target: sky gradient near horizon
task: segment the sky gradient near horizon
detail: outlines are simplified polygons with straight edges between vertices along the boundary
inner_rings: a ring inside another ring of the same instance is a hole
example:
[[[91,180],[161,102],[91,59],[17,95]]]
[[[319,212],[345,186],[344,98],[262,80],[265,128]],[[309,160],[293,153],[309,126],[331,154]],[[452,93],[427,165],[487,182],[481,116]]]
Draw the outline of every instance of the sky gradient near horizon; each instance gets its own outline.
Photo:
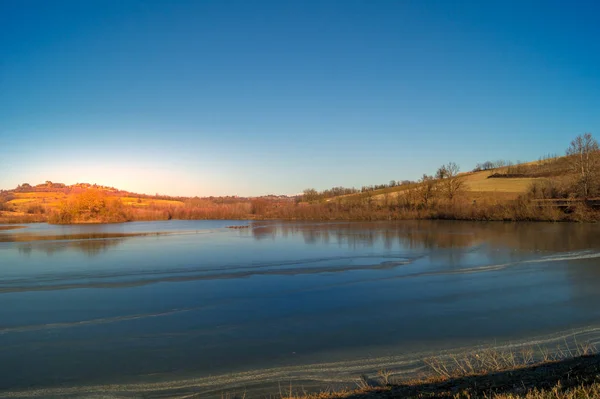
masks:
[[[334,1],[113,1],[60,1],[0,0],[0,188],[10,189],[24,182],[35,184],[48,180],[65,183],[90,182],[148,194],[195,195],[232,195],[295,194],[306,188],[354,187],[417,178],[452,160],[465,171],[486,160],[534,160],[545,154],[562,154],[573,137],[586,131],[600,137],[600,3],[593,1]]]

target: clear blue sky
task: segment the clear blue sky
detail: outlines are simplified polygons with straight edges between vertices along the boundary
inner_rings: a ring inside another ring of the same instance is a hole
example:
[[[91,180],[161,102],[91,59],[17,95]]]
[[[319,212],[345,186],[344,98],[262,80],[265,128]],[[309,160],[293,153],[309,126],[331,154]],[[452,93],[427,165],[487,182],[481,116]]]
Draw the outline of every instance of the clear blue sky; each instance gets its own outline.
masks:
[[[418,177],[425,173],[433,173],[440,164],[454,160],[464,171],[487,159],[532,160],[546,153],[562,153],[574,136],[588,131],[600,137],[600,3],[596,1],[349,1],[133,1],[58,1],[0,0],[0,188],[12,188],[21,182],[94,182],[139,192],[184,195],[257,195],[271,193],[292,194],[308,187],[357,186]]]

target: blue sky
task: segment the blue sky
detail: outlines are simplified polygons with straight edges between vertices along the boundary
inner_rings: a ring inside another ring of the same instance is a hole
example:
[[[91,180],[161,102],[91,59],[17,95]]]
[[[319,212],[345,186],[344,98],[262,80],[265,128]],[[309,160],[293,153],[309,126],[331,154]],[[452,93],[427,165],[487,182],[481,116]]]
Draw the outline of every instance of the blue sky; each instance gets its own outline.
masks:
[[[452,160],[466,170],[487,159],[532,160],[549,153],[562,153],[574,136],[588,131],[600,137],[600,6],[598,2],[512,1],[133,1],[58,1],[1,0],[0,5],[0,188],[12,188],[21,182],[94,182],[139,192],[181,195],[258,195],[270,193],[294,194],[308,187],[357,186],[419,177]]]

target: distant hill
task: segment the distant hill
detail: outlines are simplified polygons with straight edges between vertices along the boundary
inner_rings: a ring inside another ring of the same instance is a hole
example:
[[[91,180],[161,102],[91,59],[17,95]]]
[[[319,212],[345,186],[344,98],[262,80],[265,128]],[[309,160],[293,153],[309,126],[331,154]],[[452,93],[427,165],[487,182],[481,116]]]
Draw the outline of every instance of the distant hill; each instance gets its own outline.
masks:
[[[181,200],[160,196],[152,196],[134,193],[112,187],[87,183],[78,183],[71,185],[46,181],[45,183],[34,185],[24,183],[11,190],[4,190],[0,195],[0,221],[32,222],[41,221],[46,221],[50,213],[55,211],[70,198],[91,190],[101,192],[109,199],[119,199],[124,205],[135,207],[147,207],[152,204],[179,206],[184,205]]]
[[[374,220],[419,219],[514,220],[599,220],[600,214],[596,210],[600,195],[600,150],[589,151],[590,166],[586,186],[582,186],[582,174],[577,166],[584,157],[580,154],[546,157],[537,161],[512,164],[500,161],[480,163],[473,171],[461,172],[457,164],[449,163],[440,167],[434,176],[425,175],[418,181],[392,181],[388,184],[352,188],[336,187],[320,192],[310,188],[298,196],[270,195],[259,197],[179,197],[139,194],[107,186],[87,183],[68,185],[49,181],[35,185],[24,183],[11,190],[0,191],[0,222],[18,222],[53,221],[57,223],[114,222],[138,220],[193,219],[280,219],[303,220]]]
[[[46,181],[45,183],[33,185],[26,183],[20,184],[14,189],[0,191],[0,223],[20,223],[49,221],[50,216],[63,212],[65,207],[71,207],[81,197],[91,192],[96,192],[94,201],[104,206],[109,203],[114,204],[116,199],[124,208],[124,216],[120,219],[135,220],[158,220],[169,219],[175,216],[182,218],[227,218],[227,214],[240,218],[246,218],[252,214],[253,208],[264,207],[268,205],[293,202],[295,198],[284,195],[270,195],[254,198],[233,196],[217,197],[183,197],[163,195],[152,195],[135,193],[113,187],[87,183],[78,183],[71,185]],[[101,223],[103,219],[93,220]],[[229,211],[236,209],[233,213]]]
[[[567,156],[549,156],[536,161],[513,164],[501,161],[491,162],[484,162],[471,171],[459,173],[459,177],[464,181],[462,198],[471,201],[495,199],[499,201],[508,200],[515,200],[529,191],[534,183],[539,183],[551,178],[561,180],[572,178],[572,173]],[[411,181],[392,181],[390,185],[377,185],[364,187],[351,193],[347,193],[339,195],[327,195],[330,190],[321,193],[315,192],[314,198],[320,198],[328,202],[343,201],[350,201],[354,198],[368,196],[372,200],[381,202],[393,200],[420,186],[422,183]],[[351,190],[341,188],[337,190]]]

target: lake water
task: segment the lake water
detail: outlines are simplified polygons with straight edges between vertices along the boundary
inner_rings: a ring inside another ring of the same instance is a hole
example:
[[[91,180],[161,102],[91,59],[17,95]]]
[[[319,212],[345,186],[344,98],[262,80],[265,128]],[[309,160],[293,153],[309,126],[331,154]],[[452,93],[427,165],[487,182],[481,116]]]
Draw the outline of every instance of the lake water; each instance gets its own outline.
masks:
[[[357,376],[384,368],[408,375],[423,369],[422,358],[444,351],[461,351],[474,346],[554,345],[574,337],[581,341],[600,342],[600,225],[582,224],[436,222],[424,221],[361,223],[307,223],[228,221],[172,221],[103,225],[55,226],[36,224],[13,230],[0,230],[0,397],[61,396],[78,397],[103,393],[121,397],[174,395],[190,392],[219,397],[222,392],[277,392],[279,385],[318,389],[352,385]],[[242,229],[229,229],[231,225],[248,226]]]

